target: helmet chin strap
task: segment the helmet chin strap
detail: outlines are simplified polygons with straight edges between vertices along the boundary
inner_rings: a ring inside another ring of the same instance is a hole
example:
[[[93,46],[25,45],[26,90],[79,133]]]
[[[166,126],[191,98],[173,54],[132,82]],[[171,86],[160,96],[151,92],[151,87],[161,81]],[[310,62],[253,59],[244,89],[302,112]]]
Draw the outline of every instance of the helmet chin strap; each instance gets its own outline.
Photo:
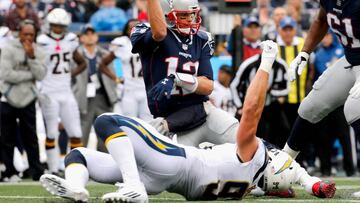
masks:
[[[57,39],[61,39],[59,38],[63,37],[64,33],[58,34],[52,31],[50,31],[50,34],[53,38]]]

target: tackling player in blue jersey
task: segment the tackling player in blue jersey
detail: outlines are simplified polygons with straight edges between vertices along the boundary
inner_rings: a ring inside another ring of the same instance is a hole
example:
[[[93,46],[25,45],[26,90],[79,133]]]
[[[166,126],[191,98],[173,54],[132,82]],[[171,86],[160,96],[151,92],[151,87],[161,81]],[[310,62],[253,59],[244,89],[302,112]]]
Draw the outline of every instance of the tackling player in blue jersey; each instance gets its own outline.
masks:
[[[211,134],[215,136],[213,142],[217,144],[225,142],[234,142],[232,135],[235,133],[237,123],[236,119],[229,117],[227,113],[214,107],[209,101],[208,95],[213,91],[213,74],[210,59],[213,53],[214,42],[210,33],[199,30],[201,21],[200,13],[200,8],[197,0],[157,0],[148,2],[150,25],[142,24],[137,25],[132,31],[131,38],[133,46],[132,52],[140,54],[141,61],[143,65],[143,70],[149,108],[151,112],[156,119],[150,123],[159,131],[164,134],[170,133],[177,133],[179,139],[195,139],[192,135]],[[215,139],[222,139],[220,142]]]
[[[327,115],[338,107],[344,104],[344,111],[347,121],[353,128],[357,136],[360,137],[360,40],[360,1],[342,0],[320,0],[321,7],[318,15],[311,27],[307,36],[303,49],[290,65],[290,79],[293,80],[300,74],[307,63],[308,63],[309,55],[326,34],[329,28],[337,35],[345,50],[345,56],[341,58],[323,73],[313,86],[312,90],[303,101],[300,106],[298,111],[299,115],[295,123],[290,136],[283,150],[295,158],[299,152],[304,147],[306,140],[312,140],[305,137],[313,134],[315,125]]]

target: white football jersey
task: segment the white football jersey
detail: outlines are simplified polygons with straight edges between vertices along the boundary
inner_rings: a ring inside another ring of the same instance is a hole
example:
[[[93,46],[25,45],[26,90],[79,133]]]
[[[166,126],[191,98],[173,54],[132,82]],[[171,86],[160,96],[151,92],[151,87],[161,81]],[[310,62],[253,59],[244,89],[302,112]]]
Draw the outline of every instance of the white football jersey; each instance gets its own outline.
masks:
[[[46,55],[45,60],[45,64],[47,68],[47,74],[41,84],[41,91],[45,93],[51,92],[66,91],[71,91],[71,62],[73,57],[73,53],[79,45],[78,38],[74,33],[68,33],[61,39],[57,40],[46,34],[38,35],[37,42],[43,50]]]
[[[174,184],[172,188],[168,188],[168,191],[178,193],[184,195],[189,200],[196,200],[200,199],[207,200],[214,200],[220,198],[241,198],[249,192],[257,183],[263,174],[267,164],[267,158],[265,146],[259,138],[259,147],[252,160],[243,164],[238,157],[236,152],[237,148],[236,144],[224,144],[215,146],[210,149],[200,149],[192,147],[184,147],[186,151],[187,160],[185,173],[178,183]]]
[[[227,88],[222,85],[216,80],[215,82],[214,80],[214,89],[210,96],[209,96],[211,101],[213,102],[216,107],[220,108],[225,111],[233,115],[235,115],[236,109],[235,105],[234,105],[230,88]]]
[[[155,143],[156,147],[151,147],[152,150],[146,151],[148,145],[143,142],[137,141],[139,136],[127,131],[126,128],[122,127],[133,143],[136,157],[138,153],[147,153],[140,156],[143,157],[149,156],[154,157],[158,156],[156,163],[142,162],[136,162],[140,166],[146,171],[156,174],[157,179],[148,178],[151,182],[144,181],[145,185],[152,189],[157,186],[162,187],[166,186],[166,191],[173,192],[183,195],[188,200],[214,200],[220,198],[241,198],[253,189],[262,176],[267,165],[268,157],[265,146],[262,140],[258,139],[258,148],[251,161],[243,163],[237,155],[237,145],[233,143],[229,143],[220,145],[216,145],[209,149],[201,149],[194,147],[178,144],[174,145],[170,145],[171,142],[169,138],[165,137],[158,132],[149,124],[137,118],[132,118],[133,121],[120,116],[121,117],[116,119],[123,119],[127,121],[122,123],[134,129],[141,126],[149,132],[145,135],[152,137],[151,141],[151,145]],[[171,170],[167,170],[165,166],[160,166],[170,164],[175,167],[177,172]],[[180,154],[183,149],[185,156],[174,156],[174,154]],[[139,122],[131,125],[125,123],[134,121]],[[168,155],[160,157],[158,151]],[[175,176],[169,176],[169,174],[175,174]],[[151,166],[153,164],[157,165],[155,167]]]
[[[134,54],[131,52],[132,48],[132,45],[129,37],[125,36],[121,36],[121,37],[116,38],[111,42],[111,46],[110,49],[115,55],[115,56],[121,60],[123,72],[125,89],[137,90],[138,89],[145,90],[145,85],[143,80],[142,65],[141,63],[139,54]]]
[[[188,200],[212,200],[220,198],[241,198],[256,186],[262,176],[267,165],[268,161],[266,149],[262,140],[258,139],[258,147],[251,161],[243,162],[238,158],[237,153],[238,148],[236,144],[225,144],[214,146],[209,149],[201,149],[194,147],[178,144],[161,134],[153,127],[141,119],[124,117],[118,114],[111,113],[107,113],[98,117],[99,125],[96,125],[96,130],[105,129],[121,129],[127,136],[130,140],[133,147],[140,178],[144,185],[148,194],[158,194],[166,190],[170,192],[174,192],[182,195]],[[107,183],[122,182],[123,178],[122,173],[111,155],[84,148],[77,148],[86,158],[90,178],[98,182]],[[101,122],[103,118],[107,122]]]

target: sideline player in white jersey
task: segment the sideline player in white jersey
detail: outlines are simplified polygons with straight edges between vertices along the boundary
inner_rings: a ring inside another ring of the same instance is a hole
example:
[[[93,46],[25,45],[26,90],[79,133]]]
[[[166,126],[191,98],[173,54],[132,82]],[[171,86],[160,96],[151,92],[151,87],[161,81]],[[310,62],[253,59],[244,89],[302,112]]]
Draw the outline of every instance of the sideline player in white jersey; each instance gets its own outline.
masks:
[[[225,111],[231,114],[231,115],[235,115],[237,109],[233,101],[233,97],[230,88],[230,84],[232,77],[231,69],[230,66],[226,65],[222,65],[219,69],[218,74],[218,79],[214,81],[214,88],[213,92],[209,95],[210,101],[218,108],[220,108]]]
[[[143,77],[142,66],[140,59],[139,54],[134,54],[131,52],[132,46],[129,36],[130,38],[131,29],[137,25],[139,21],[135,19],[130,19],[125,26],[123,30],[123,36],[116,38],[111,42],[110,47],[111,52],[106,56],[103,59],[100,65],[100,69],[111,78],[116,81],[118,81],[118,79],[114,73],[107,67],[115,58],[119,58],[121,60],[124,77],[124,92],[121,98],[120,106],[122,111],[122,115],[127,116],[133,117],[137,117],[143,120],[148,121],[152,119],[152,116],[148,108],[144,81]]]
[[[50,172],[54,173],[58,173],[59,153],[55,147],[55,140],[59,133],[58,129],[59,117],[66,131],[70,138],[70,147],[74,148],[82,146],[81,141],[82,134],[81,130],[79,110],[71,88],[71,78],[83,71],[86,67],[86,63],[84,59],[76,50],[78,43],[78,37],[73,33],[67,33],[66,28],[71,23],[71,19],[68,13],[64,9],[56,8],[51,11],[47,16],[46,20],[49,25],[49,33],[38,36],[37,42],[44,50],[46,57],[45,62],[48,69],[47,74],[41,85],[41,90],[42,97],[40,103],[45,122],[46,130],[46,142],[47,162]],[[73,60],[78,66],[72,70],[71,63]]]
[[[241,198],[257,185],[264,172],[268,162],[267,150],[264,143],[259,139],[255,135],[264,104],[268,81],[268,74],[277,55],[277,46],[275,42],[267,41],[263,44],[264,50],[260,68],[250,86],[244,104],[244,113],[236,136],[237,144],[227,144],[216,146],[209,150],[197,148],[176,144],[156,131],[153,127],[140,119],[124,117],[116,114],[105,114],[97,118],[95,125],[95,129],[99,137],[104,140],[110,155],[85,148],[78,148],[72,151],[66,158],[65,179],[48,174],[42,176],[41,181],[44,187],[52,194],[77,201],[88,201],[89,194],[85,187],[89,177],[98,182],[107,183],[122,182],[117,192],[105,194],[102,199],[108,202],[148,202],[147,194],[157,194],[165,190],[182,194],[187,200],[214,200],[218,198]],[[285,165],[280,167],[280,173],[287,170],[292,163],[291,161],[285,161]],[[322,187],[318,187],[319,193],[323,194]]]

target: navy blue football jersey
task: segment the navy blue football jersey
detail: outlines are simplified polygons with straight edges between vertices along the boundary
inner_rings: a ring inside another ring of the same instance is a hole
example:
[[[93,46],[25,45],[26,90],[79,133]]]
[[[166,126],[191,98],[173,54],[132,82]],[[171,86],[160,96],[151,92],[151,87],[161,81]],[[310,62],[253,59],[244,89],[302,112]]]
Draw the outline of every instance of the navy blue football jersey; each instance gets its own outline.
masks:
[[[327,14],[327,21],[330,27],[333,31],[338,37],[344,48],[345,52],[346,59],[353,65],[360,65],[360,0],[320,0],[320,4],[325,10]]]
[[[199,31],[197,34],[190,37],[184,37],[172,30],[168,29],[167,35],[163,41],[157,43],[152,37],[152,33],[150,27],[145,24],[139,24],[132,29],[131,40],[133,46],[132,53],[139,53],[143,68],[144,78],[147,93],[157,82],[158,82],[171,74],[178,72],[190,74],[196,76],[204,76],[213,81],[213,76],[212,67],[210,61],[213,51],[214,42],[209,32]],[[191,93],[179,87],[175,87],[172,91],[170,100],[165,103],[161,103],[152,99],[148,96],[148,102],[149,108],[154,117],[165,117],[182,108],[201,103],[208,100],[207,96]]]

